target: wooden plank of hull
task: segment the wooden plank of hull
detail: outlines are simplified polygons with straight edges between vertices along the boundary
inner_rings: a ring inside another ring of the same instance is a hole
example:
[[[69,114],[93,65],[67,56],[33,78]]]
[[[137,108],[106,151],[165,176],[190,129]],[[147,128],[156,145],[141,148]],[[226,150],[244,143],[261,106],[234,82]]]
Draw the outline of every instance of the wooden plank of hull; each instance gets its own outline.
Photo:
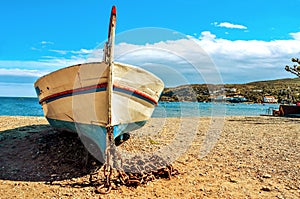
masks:
[[[55,119],[63,121],[76,122],[88,124],[95,124],[103,126],[106,126],[107,116],[105,112],[107,105],[106,91],[102,91],[100,92],[95,92],[65,97],[48,102],[43,103],[42,105],[44,113],[47,118]]]
[[[38,96],[40,100],[47,99],[47,98],[56,94],[76,89],[84,88],[86,87],[103,83],[107,83],[107,72],[108,65],[103,62],[96,62],[94,63],[81,64],[64,68],[51,73],[40,78],[35,82],[35,87],[37,91]]]

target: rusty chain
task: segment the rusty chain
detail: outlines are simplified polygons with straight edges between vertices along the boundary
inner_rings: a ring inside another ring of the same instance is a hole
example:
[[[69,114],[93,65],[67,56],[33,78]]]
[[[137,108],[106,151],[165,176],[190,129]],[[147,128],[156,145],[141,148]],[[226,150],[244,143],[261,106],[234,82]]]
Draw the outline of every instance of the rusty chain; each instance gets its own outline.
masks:
[[[104,164],[103,168],[104,180],[103,184],[96,189],[98,193],[102,194],[106,194],[110,193],[112,189],[117,189],[117,187],[122,185],[130,187],[136,187],[140,185],[145,184],[156,179],[163,178],[171,179],[171,177],[179,174],[179,171],[170,164],[166,164],[163,158],[156,156],[151,157],[147,160],[143,157],[138,156],[134,156],[134,157],[125,161],[122,166],[126,169],[119,168],[117,169],[111,167],[106,164]],[[150,161],[155,159],[157,165],[153,165]],[[117,175],[113,175],[114,171],[116,171]],[[127,172],[123,171],[126,170]],[[160,169],[154,169],[159,168]]]

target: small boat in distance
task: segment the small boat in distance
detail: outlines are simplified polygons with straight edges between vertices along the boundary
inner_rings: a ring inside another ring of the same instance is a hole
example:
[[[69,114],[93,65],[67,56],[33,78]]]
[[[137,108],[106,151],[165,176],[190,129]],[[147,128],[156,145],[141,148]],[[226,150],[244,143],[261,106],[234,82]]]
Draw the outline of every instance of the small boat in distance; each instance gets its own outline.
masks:
[[[158,101],[164,86],[163,81],[153,74],[143,69],[131,65],[114,62],[114,48],[116,17],[116,9],[114,5],[111,12],[109,27],[108,40],[104,47],[103,61],[97,62],[85,63],[71,66],[55,71],[40,78],[35,82],[34,86],[46,118],[52,127],[67,129],[78,133],[81,138],[89,140],[88,144],[100,149],[100,154],[92,154],[102,161],[104,160],[107,143],[107,135],[110,134],[118,145],[121,141],[129,138],[128,133],[143,126],[151,116]]]

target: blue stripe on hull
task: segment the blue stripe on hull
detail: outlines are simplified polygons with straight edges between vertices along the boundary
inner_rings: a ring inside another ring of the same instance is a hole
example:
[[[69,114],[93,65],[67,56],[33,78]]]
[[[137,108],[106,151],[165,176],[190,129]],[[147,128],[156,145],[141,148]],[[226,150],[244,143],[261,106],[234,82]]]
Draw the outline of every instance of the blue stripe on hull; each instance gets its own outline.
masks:
[[[77,132],[82,141],[85,146],[94,157],[100,159],[100,161],[103,161],[103,157],[105,157],[106,141],[106,128],[102,126],[91,124],[85,124],[66,121],[47,118],[47,119],[51,126],[61,129],[66,129],[75,132]],[[146,121],[141,121],[137,122],[125,124],[122,124],[114,126],[114,139],[119,136],[120,136],[125,133],[138,129],[145,125]],[[95,149],[95,147],[97,148],[99,149]]]
[[[153,105],[156,105],[155,101],[154,103],[153,100],[139,94],[135,93],[134,92],[130,90],[126,90],[121,88],[114,87],[113,90],[114,91],[126,94],[126,95],[133,96],[140,99],[145,101]]]
[[[68,93],[53,97],[45,100],[46,104],[47,103],[63,98],[73,96],[79,95],[92,93],[106,91],[106,87],[102,87],[98,88],[93,88],[89,90],[83,90],[81,91]]]

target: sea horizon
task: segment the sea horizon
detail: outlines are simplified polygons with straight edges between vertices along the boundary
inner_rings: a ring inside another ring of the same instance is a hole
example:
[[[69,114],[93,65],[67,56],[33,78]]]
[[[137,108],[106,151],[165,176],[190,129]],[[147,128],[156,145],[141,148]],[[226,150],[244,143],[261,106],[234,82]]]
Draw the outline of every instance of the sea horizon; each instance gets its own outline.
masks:
[[[229,103],[221,102],[223,103],[209,102],[171,102],[159,101],[158,105],[155,109],[152,116],[153,118],[176,117],[190,117],[197,116],[195,117],[216,116],[258,116],[262,114],[270,114],[272,110],[279,108],[279,104],[266,104],[244,103]],[[43,117],[44,115],[42,107],[39,103],[38,97],[0,97],[0,116],[39,116]]]

